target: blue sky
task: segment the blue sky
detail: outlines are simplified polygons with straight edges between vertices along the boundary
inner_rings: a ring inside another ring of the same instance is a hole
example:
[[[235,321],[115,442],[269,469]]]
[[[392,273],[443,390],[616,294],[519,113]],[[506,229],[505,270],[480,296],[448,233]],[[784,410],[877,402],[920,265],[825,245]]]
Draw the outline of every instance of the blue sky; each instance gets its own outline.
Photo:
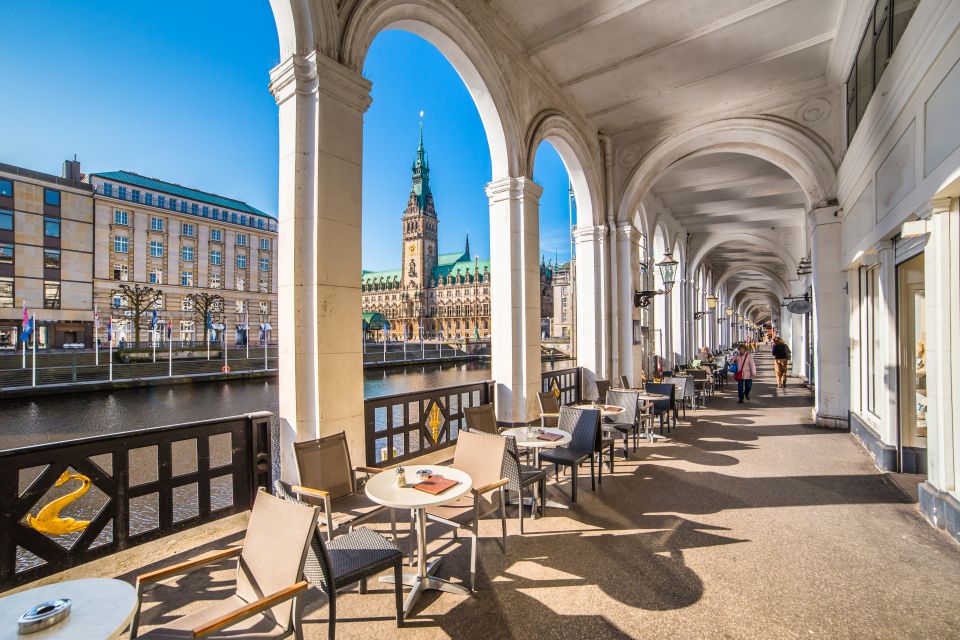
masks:
[[[165,4],[104,0],[89,3],[35,0],[4,7],[4,37],[0,39],[0,60],[23,62],[5,65],[6,98],[0,102],[0,122],[4,122],[0,161],[58,175],[62,161],[76,153],[85,172],[124,169],[244,200],[275,215],[277,199],[277,127],[275,103],[267,88],[269,70],[279,62],[276,32],[267,0],[248,2],[168,0]],[[480,117],[462,81],[443,56],[426,41],[405,32],[384,32],[373,42],[363,74],[373,82],[373,103],[365,118],[363,194],[364,268],[381,269],[397,267],[400,259],[400,217],[410,189],[410,169],[417,143],[419,110],[425,111],[425,140],[430,160],[432,185],[440,219],[440,251],[458,250],[469,231],[473,253],[489,256],[489,225],[484,187],[491,177],[489,153]],[[566,172],[556,152],[546,143],[537,153],[534,178],[545,188],[541,204],[541,252],[564,260],[569,252]]]

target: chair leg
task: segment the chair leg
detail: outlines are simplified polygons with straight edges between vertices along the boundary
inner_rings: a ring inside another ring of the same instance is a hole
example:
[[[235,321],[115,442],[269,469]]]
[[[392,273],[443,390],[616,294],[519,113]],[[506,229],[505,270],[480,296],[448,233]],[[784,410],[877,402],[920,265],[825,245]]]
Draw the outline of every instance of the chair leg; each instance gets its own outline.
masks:
[[[518,517],[519,521],[519,530],[521,535],[523,535],[524,531],[523,513],[524,509],[524,489],[521,484],[519,491]],[[535,503],[531,513],[535,510],[536,506]]]
[[[367,582],[366,576],[359,581],[359,593],[364,594],[368,593]]]
[[[397,616],[397,627],[403,627],[403,585],[402,564],[402,560],[398,560],[394,565],[395,596],[395,600]]]
[[[472,593],[476,591],[475,585],[476,577],[478,536],[476,528],[477,524],[478,523],[474,522],[474,527],[472,530],[472,539],[470,565],[470,589]]]
[[[502,485],[499,490],[500,502],[500,510],[502,534],[502,545],[503,553],[506,554],[507,550],[507,534],[506,511],[506,490]],[[522,498],[519,505],[519,509],[521,516],[521,524],[522,520],[523,505]]]
[[[540,517],[542,518],[544,514],[544,504],[546,500],[546,480],[545,478],[540,481],[539,507],[540,513]]]
[[[572,491],[572,502],[576,504],[577,490],[577,465],[573,465],[571,468],[572,485],[571,483]],[[591,456],[591,478],[593,473],[593,459]]]
[[[337,614],[336,609],[336,598],[335,589],[331,586],[328,593],[328,640],[335,640],[336,636],[336,618]]]
[[[614,466],[614,447],[612,443],[611,442],[610,451],[610,471],[611,475],[615,472]],[[626,448],[625,451],[626,453]],[[626,454],[625,457],[626,459]]]

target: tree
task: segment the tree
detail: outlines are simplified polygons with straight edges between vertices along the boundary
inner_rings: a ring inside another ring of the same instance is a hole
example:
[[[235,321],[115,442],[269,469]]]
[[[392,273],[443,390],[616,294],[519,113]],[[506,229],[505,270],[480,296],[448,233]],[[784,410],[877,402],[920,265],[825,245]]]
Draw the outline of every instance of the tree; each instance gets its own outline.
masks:
[[[162,298],[162,292],[154,288],[137,284],[132,286],[124,284],[113,292],[114,297],[120,296],[121,300],[121,307],[131,312],[133,316],[134,342],[139,344],[140,338],[141,319],[144,315],[153,311],[157,302]]]
[[[224,298],[220,295],[203,292],[202,293],[188,294],[187,298],[190,302],[195,319],[203,326],[203,342],[207,341],[209,327],[207,323],[208,316],[212,319],[214,315],[223,311]]]

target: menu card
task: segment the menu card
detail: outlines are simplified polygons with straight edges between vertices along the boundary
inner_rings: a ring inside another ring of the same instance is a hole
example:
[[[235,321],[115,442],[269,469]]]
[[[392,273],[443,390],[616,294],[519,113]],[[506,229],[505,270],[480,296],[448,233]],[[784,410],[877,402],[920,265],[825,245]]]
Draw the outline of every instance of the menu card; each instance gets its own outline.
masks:
[[[549,432],[545,432],[538,435],[537,439],[545,441],[557,441],[562,439],[564,435]]]
[[[461,482],[436,475],[431,475],[424,480],[414,485],[413,488],[423,491],[432,495],[438,495],[448,489],[459,484]]]

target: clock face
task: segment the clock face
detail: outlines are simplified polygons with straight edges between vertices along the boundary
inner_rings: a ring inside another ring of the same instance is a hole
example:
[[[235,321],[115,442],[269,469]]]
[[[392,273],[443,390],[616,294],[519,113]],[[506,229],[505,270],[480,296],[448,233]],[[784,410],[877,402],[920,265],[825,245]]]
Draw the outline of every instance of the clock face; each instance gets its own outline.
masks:
[[[411,254],[415,254],[416,252],[416,245],[412,243],[408,245],[408,253]]]

